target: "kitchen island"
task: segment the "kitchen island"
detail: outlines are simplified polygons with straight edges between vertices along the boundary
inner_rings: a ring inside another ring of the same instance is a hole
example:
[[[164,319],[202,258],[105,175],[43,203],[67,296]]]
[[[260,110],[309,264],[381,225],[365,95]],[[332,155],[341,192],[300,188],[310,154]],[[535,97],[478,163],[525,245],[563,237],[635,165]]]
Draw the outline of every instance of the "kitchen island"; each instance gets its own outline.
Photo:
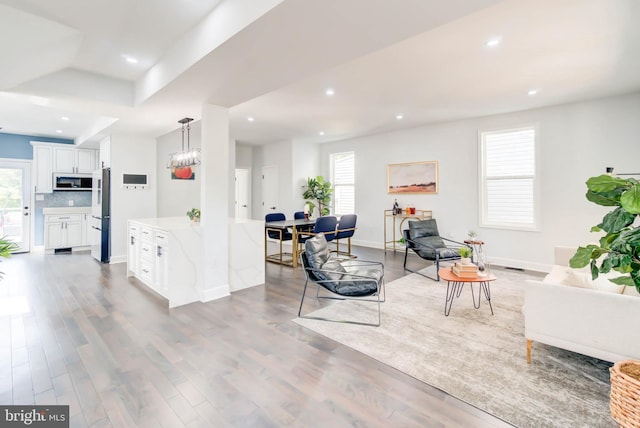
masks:
[[[212,287],[205,277],[207,262],[202,255],[204,246],[201,223],[195,223],[184,217],[166,217],[164,218],[132,219],[128,221],[127,277],[134,276],[154,291],[167,299],[171,308],[198,301],[205,302],[228,296],[230,292],[264,283],[264,225],[263,221],[229,219],[228,282]]]

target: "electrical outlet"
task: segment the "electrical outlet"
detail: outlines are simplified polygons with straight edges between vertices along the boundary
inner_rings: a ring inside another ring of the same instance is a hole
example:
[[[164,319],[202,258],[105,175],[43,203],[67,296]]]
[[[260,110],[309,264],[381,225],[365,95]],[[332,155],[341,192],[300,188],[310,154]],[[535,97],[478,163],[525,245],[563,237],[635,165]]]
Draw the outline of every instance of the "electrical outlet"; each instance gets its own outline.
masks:
[[[74,202],[73,200],[69,200],[68,202],[68,206],[74,206]]]

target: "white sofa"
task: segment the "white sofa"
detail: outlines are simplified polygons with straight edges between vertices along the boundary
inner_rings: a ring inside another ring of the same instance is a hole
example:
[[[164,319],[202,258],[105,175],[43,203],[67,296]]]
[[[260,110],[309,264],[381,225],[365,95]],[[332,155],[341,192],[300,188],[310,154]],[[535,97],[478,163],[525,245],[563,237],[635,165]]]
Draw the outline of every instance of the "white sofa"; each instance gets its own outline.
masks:
[[[525,325],[525,336],[527,340],[527,363],[531,360],[532,342],[539,342],[564,349],[612,362],[627,359],[640,359],[640,343],[638,329],[640,317],[640,296],[633,287],[617,287],[605,278],[599,278],[596,284],[589,284],[590,273],[569,269],[566,265],[556,265],[553,270],[543,281],[527,280],[523,310]]]

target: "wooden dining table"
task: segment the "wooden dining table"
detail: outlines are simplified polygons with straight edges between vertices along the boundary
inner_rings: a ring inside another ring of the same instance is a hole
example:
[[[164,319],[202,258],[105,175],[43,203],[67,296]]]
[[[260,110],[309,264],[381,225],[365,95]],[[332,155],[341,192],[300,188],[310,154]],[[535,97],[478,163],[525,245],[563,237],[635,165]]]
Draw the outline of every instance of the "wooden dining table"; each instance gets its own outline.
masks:
[[[298,238],[300,230],[305,229],[312,229],[315,224],[316,220],[314,217],[309,219],[296,219],[277,221],[265,222],[265,231],[267,228],[278,229],[282,229],[291,228],[292,232],[292,259],[291,266],[295,268],[298,262]],[[277,262],[266,257],[267,261]],[[267,255],[265,251],[265,258]]]

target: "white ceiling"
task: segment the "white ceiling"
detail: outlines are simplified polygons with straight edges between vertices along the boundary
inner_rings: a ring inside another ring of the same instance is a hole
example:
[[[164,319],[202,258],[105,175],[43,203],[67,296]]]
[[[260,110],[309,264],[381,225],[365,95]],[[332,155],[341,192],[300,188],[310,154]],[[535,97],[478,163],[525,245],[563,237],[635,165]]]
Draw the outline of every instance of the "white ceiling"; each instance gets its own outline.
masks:
[[[631,92],[640,90],[640,0],[405,0],[396,3],[385,0],[123,0],[0,0],[0,50],[3,54],[0,70],[0,126],[3,132],[69,138],[92,144],[110,133],[126,133],[154,138],[180,127],[176,120],[188,116],[198,119],[204,102],[230,107],[230,135],[243,143],[258,144],[284,140],[321,142],[332,141],[423,124],[522,110]],[[499,36],[502,44],[489,49],[483,42]],[[126,55],[139,59],[137,64],[126,63]],[[327,87],[335,88],[335,96],[324,95]],[[533,88],[540,90],[534,97],[526,94]]]

